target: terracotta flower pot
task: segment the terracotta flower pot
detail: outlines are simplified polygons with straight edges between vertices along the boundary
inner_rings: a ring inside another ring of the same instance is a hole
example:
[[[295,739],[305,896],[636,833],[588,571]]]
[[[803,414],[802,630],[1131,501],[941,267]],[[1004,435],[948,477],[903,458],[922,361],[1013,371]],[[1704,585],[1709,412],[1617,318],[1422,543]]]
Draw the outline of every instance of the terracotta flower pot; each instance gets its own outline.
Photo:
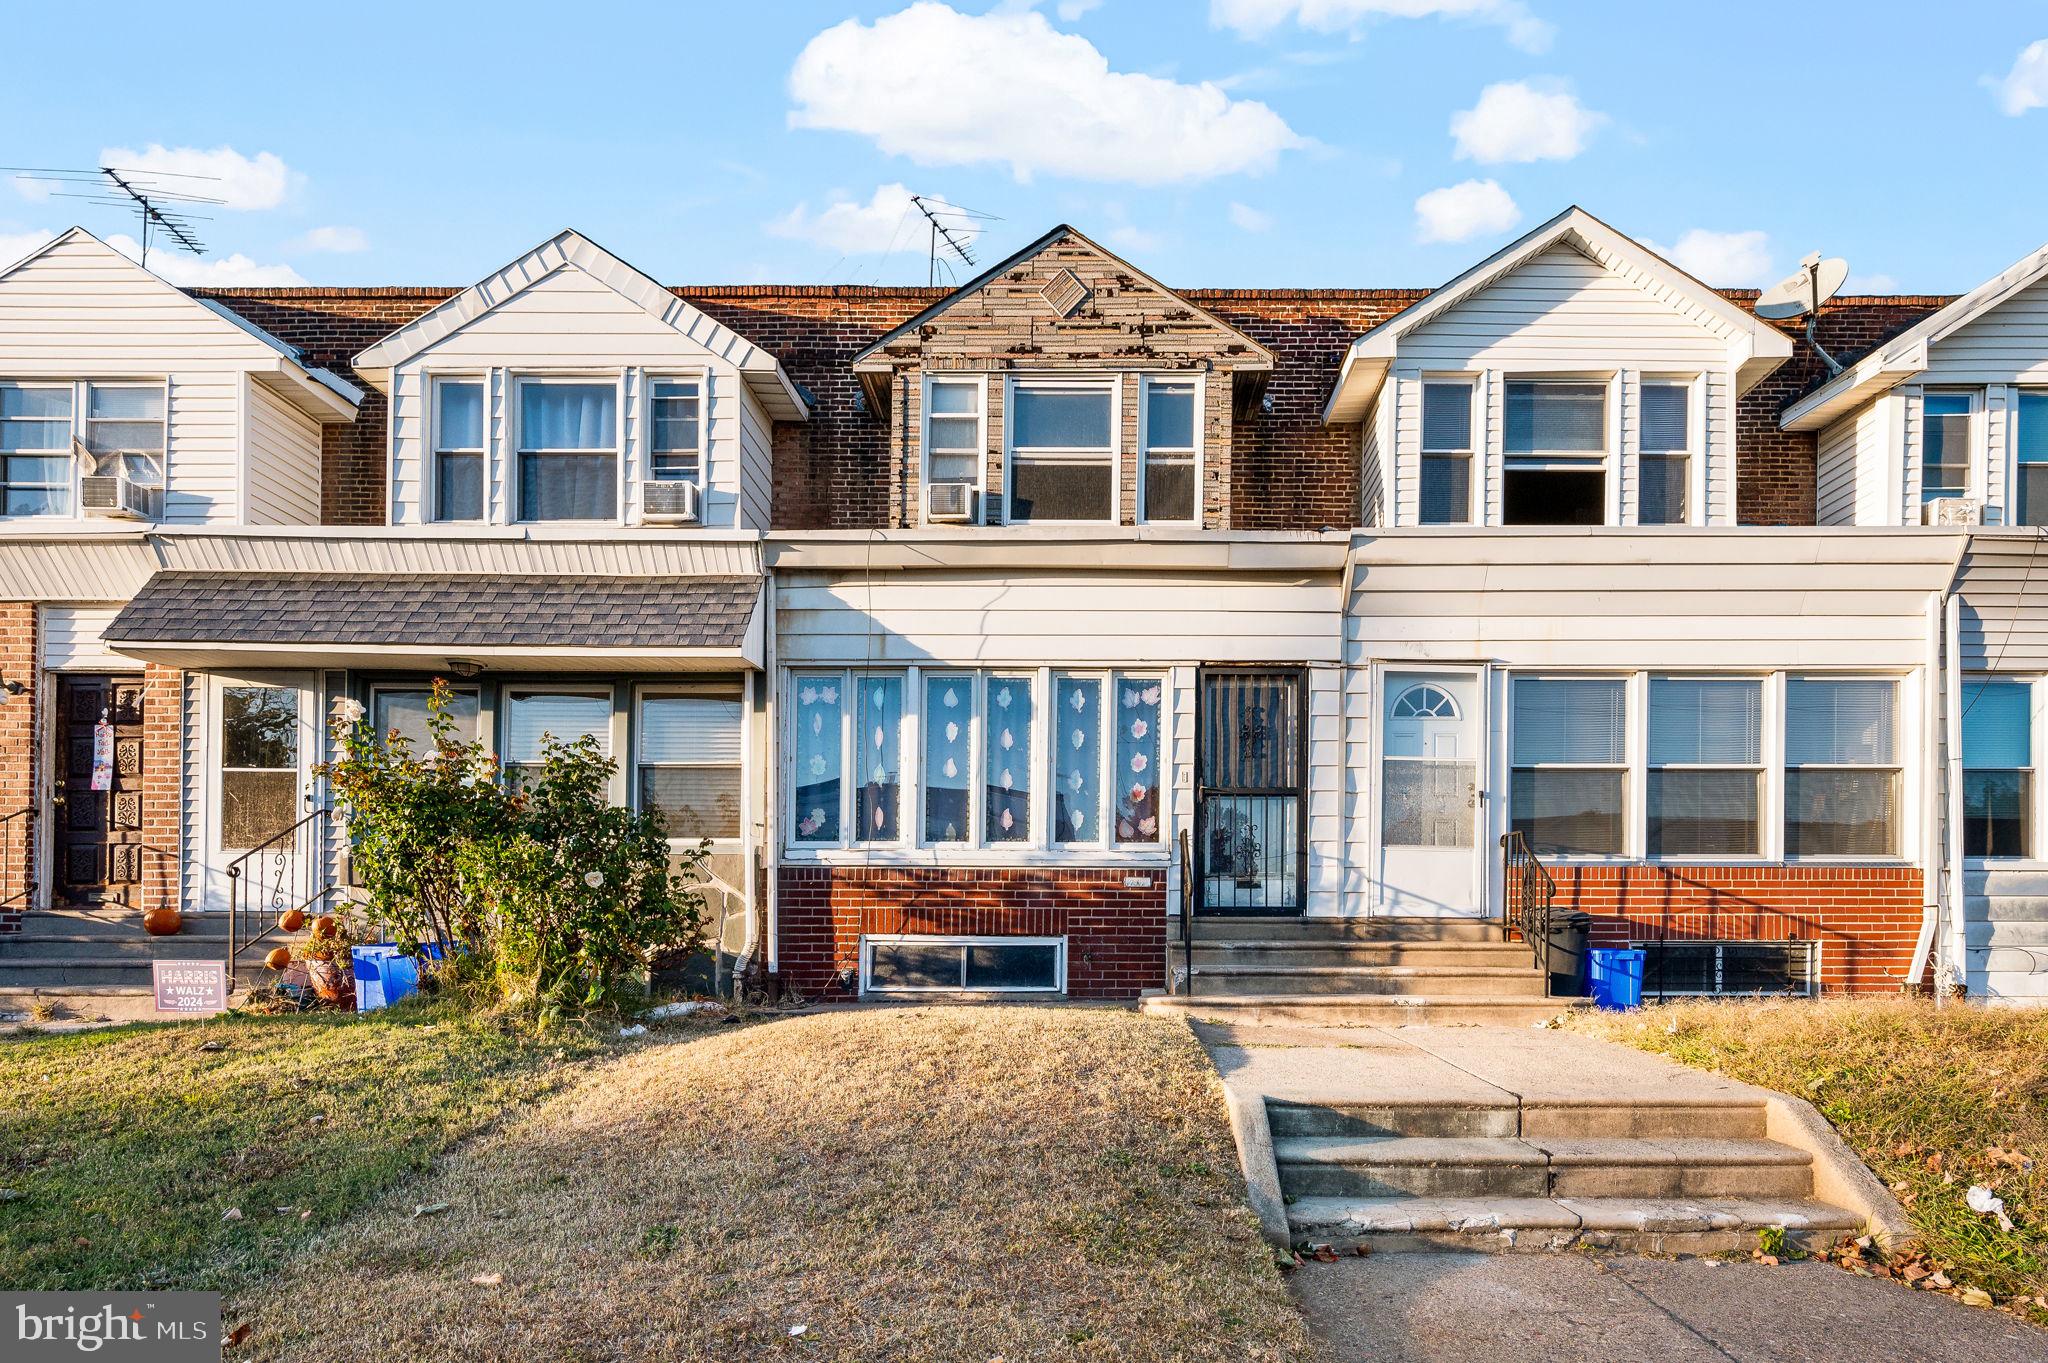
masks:
[[[353,995],[353,980],[351,975],[332,962],[308,959],[305,963],[309,981],[316,995],[325,1002],[337,1003]]]
[[[160,906],[149,910],[143,916],[143,925],[147,933],[153,936],[165,936],[178,934],[182,925],[182,915],[178,909],[166,906]]]
[[[291,962],[291,954],[288,948],[280,947],[272,950],[266,955],[265,964],[268,968],[274,971],[283,971]]]
[[[281,930],[288,932],[296,932],[304,926],[307,920],[307,916],[303,909],[297,908],[286,909],[280,916],[278,926]]]

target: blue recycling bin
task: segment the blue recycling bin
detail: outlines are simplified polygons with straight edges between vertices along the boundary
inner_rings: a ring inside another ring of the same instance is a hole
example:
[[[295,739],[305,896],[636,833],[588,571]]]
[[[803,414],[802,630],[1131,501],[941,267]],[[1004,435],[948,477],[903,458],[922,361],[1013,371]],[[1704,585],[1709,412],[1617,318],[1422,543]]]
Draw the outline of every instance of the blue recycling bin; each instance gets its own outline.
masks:
[[[1588,991],[1598,1007],[1614,1010],[1632,1009],[1641,1005],[1646,952],[1639,949],[1594,949],[1587,952],[1587,977]]]
[[[410,994],[417,992],[419,980],[418,962],[396,945],[374,944],[351,947],[352,971],[356,985],[357,1011],[366,1012],[385,1007]]]

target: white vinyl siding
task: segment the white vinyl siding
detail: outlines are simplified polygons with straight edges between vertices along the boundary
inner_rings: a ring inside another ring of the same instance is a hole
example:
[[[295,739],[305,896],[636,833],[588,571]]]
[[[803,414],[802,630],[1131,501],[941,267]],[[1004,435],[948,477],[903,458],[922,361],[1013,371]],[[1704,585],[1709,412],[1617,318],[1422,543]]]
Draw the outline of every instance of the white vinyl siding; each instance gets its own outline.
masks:
[[[245,390],[249,413],[247,443],[249,523],[309,525],[321,523],[321,471],[322,437],[320,424],[289,405],[251,380]]]

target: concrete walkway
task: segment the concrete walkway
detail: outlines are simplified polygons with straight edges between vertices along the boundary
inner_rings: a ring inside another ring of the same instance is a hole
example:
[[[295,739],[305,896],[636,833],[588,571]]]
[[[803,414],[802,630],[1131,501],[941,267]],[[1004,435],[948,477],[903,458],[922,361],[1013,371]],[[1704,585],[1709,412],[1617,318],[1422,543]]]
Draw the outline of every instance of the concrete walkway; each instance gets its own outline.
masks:
[[[1496,1363],[1511,1359],[1596,1360],[1600,1363],[1839,1363],[1843,1360],[1969,1359],[1973,1363],[2038,1363],[2048,1356],[2048,1334],[1995,1311],[1967,1307],[1937,1293],[1917,1292],[1815,1263],[1766,1266],[1705,1260],[1670,1261],[1586,1255],[1407,1254],[1307,1264],[1290,1275],[1290,1288],[1310,1323],[1341,1363]]]

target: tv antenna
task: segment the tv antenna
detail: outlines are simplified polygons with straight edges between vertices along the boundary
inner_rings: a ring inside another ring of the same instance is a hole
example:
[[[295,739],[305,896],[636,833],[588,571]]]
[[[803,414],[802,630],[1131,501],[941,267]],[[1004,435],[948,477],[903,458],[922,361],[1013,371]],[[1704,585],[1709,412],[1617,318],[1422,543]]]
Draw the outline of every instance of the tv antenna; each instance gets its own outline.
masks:
[[[168,237],[174,246],[198,257],[207,250],[193,223],[211,219],[190,211],[190,206],[223,205],[226,201],[203,192],[204,186],[219,182],[219,177],[174,172],[103,166],[91,169],[0,167],[0,173],[11,173],[23,179],[72,187],[52,191],[56,196],[83,199],[90,203],[134,211],[138,215],[141,263],[146,269],[152,236]],[[163,181],[188,182],[169,185]]]
[[[976,264],[969,239],[943,219],[949,216],[972,220],[990,220],[990,215],[975,213],[938,200],[930,200],[921,195],[913,194],[910,200],[929,223],[928,285],[935,286],[942,246],[969,268]],[[964,229],[964,231],[979,231],[978,227]]]
[[[1849,267],[1844,258],[1823,258],[1817,251],[1802,258],[1800,270],[1761,294],[1754,309],[1759,317],[1775,320],[1806,316],[1805,338],[1833,374],[1842,373],[1843,366],[1818,343],[1816,336],[1818,315],[1822,304],[1837,294],[1846,280]]]

